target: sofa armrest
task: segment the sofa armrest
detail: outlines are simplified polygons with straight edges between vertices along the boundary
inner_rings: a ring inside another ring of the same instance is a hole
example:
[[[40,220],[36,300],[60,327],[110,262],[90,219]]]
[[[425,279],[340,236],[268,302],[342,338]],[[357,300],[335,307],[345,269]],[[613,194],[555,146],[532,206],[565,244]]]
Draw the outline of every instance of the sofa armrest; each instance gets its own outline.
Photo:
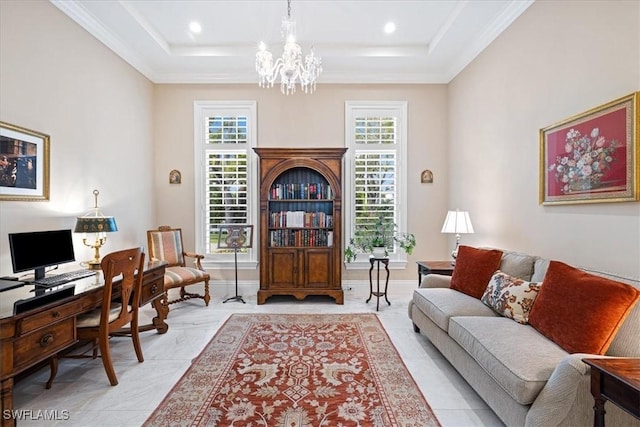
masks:
[[[575,405],[586,404],[590,409],[593,403],[592,401],[580,402],[585,399],[578,394],[584,394],[584,388],[588,388],[590,381],[590,370],[588,365],[582,362],[582,358],[595,358],[604,356],[579,353],[568,355],[562,359],[532,405],[526,417],[525,426],[541,426],[566,424],[562,422],[567,418]]]
[[[442,275],[438,274],[428,274],[423,278],[419,288],[449,288],[451,281],[451,276]]]

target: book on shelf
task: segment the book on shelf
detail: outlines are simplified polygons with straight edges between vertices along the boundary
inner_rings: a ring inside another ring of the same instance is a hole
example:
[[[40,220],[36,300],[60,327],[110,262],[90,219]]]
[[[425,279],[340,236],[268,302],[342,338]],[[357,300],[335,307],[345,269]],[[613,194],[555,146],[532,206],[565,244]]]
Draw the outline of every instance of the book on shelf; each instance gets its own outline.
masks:
[[[319,228],[329,228],[333,227],[333,216],[322,212],[289,211],[270,212],[269,223],[269,227],[288,227],[292,228],[296,227]]]
[[[296,230],[288,229],[279,229],[269,231],[269,247],[328,247],[333,246],[333,233],[334,232],[322,229],[300,229]]]
[[[321,183],[289,183],[283,184],[277,183],[272,186],[270,190],[270,200],[290,200],[294,199],[305,200],[329,200],[333,199],[333,193],[329,184]]]

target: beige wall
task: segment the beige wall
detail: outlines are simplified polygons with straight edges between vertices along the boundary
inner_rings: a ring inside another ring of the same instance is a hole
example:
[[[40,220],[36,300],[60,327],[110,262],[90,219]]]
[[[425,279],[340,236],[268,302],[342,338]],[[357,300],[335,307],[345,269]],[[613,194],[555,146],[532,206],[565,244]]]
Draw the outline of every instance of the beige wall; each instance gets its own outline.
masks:
[[[0,6],[0,120],[9,123],[48,134],[51,138],[50,202],[28,202],[0,201],[0,275],[12,274],[7,234],[13,232],[67,228],[73,228],[77,216],[85,214],[94,204],[92,190],[100,190],[99,202],[104,213],[116,216],[119,232],[110,234],[102,252],[145,243],[145,228],[155,222],[152,170],[154,156],[152,132],[153,85],[147,80],[47,1],[1,1]],[[81,244],[81,236],[75,236],[74,240],[77,260],[88,260],[94,252]]]
[[[447,100],[447,88],[443,85],[323,85],[312,95],[297,93],[292,96],[281,95],[279,88],[261,89],[257,85],[157,85],[155,93],[155,123],[156,165],[154,182],[157,199],[156,209],[159,223],[181,226],[185,233],[185,246],[194,248],[194,186],[193,101],[198,100],[255,100],[257,104],[257,131],[258,147],[344,147],[344,105],[346,100],[400,100],[408,102],[408,191],[409,195],[408,214],[408,227],[417,237],[417,246],[405,271],[394,270],[393,279],[414,279],[416,275],[415,260],[447,257],[447,239],[439,233],[447,208]],[[171,169],[183,170],[183,184],[178,186],[168,184],[168,174]],[[420,172],[427,168],[432,170],[435,176],[433,184],[420,184]],[[258,280],[258,270],[251,272],[240,272],[241,278]],[[365,277],[363,271],[344,274],[345,279]],[[231,277],[223,272],[214,272],[215,277]]]
[[[552,206],[538,205],[538,181],[539,129],[640,89],[640,1],[537,1],[506,31],[449,85],[450,160],[451,177],[450,198],[455,205],[470,212],[476,233],[463,239],[468,243],[509,248],[640,278],[640,202]]]

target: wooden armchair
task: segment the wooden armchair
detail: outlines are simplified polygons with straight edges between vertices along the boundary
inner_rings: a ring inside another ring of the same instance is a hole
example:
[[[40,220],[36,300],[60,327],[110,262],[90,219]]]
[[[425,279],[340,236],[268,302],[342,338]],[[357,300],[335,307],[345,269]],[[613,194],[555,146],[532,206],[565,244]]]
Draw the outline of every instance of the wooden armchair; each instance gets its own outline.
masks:
[[[200,298],[204,300],[206,307],[210,302],[209,283],[210,275],[202,268],[201,261],[205,256],[198,254],[184,251],[181,229],[167,226],[161,226],[154,230],[148,230],[147,235],[149,256],[151,260],[159,260],[168,262],[164,278],[164,283],[167,305],[193,298]],[[187,292],[184,287],[204,282],[204,295]],[[180,297],[169,301],[168,290],[173,288],[180,288]],[[193,258],[194,267],[186,266],[186,258]]]

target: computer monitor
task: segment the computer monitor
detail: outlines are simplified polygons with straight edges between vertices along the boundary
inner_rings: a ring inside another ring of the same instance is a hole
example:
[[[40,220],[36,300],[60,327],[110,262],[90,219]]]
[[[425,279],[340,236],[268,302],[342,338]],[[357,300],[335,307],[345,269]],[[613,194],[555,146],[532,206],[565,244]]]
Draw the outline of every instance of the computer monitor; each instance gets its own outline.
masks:
[[[34,270],[34,280],[38,280],[44,277],[46,267],[75,261],[75,257],[72,239],[71,229],[65,229],[63,230],[45,231],[14,233],[8,233],[13,272],[16,273]]]

